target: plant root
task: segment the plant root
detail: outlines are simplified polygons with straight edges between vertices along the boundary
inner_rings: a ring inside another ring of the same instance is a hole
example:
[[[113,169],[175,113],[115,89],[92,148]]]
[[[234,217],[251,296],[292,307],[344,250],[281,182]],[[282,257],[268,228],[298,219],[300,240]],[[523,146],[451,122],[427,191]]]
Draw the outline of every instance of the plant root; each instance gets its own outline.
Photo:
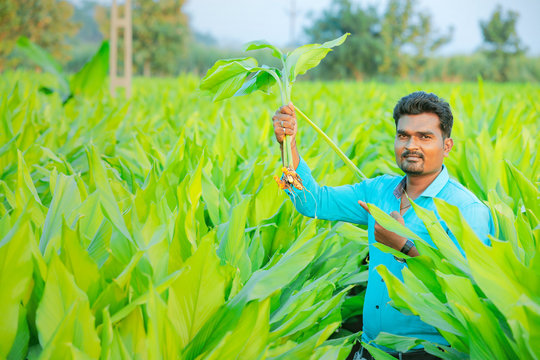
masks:
[[[317,219],[317,203],[315,198],[311,192],[303,186],[302,180],[296,172],[290,168],[284,167],[283,166],[282,171],[284,175],[282,180],[278,176],[274,176],[274,179],[278,185],[281,190],[287,189],[292,192],[293,188],[300,190],[304,194],[304,199],[307,203],[306,193],[307,191],[313,199],[315,203],[315,213],[314,218]],[[294,201],[295,196],[292,200]]]
[[[292,190],[295,188],[301,191],[305,189],[302,183],[301,179],[295,171],[287,167],[283,167],[282,170],[284,176],[281,179],[276,176],[273,177],[281,189],[285,189]]]

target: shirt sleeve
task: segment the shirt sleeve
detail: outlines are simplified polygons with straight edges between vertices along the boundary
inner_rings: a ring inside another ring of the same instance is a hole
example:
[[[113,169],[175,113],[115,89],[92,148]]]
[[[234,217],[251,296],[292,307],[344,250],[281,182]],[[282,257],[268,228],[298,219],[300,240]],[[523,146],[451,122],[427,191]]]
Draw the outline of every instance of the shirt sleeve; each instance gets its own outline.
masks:
[[[293,189],[292,191],[285,190],[291,199],[297,211],[306,216],[320,219],[329,220],[345,221],[358,224],[367,224],[368,220],[368,213],[358,204],[358,200],[368,201],[369,188],[377,179],[369,179],[357,184],[334,187],[324,186],[319,186],[313,177],[309,168],[304,160],[300,157],[300,162],[296,170],[305,188],[304,190]]]

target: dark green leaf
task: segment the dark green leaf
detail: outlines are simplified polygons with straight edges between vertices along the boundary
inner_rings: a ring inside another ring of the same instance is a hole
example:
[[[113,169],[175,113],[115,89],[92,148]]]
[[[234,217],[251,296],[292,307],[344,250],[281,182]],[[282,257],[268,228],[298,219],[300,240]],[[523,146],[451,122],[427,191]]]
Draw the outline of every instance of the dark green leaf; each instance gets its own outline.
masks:
[[[238,96],[247,95],[252,93],[258,90],[260,90],[266,93],[270,93],[270,89],[276,82],[275,76],[277,77],[276,69],[270,69],[268,70],[260,70],[250,77],[234,95],[234,96]],[[271,75],[273,71],[274,75]]]
[[[71,85],[72,93],[76,95],[92,95],[98,92],[102,88],[107,76],[109,64],[109,43],[105,40],[101,45],[99,49],[89,62],[86,63],[81,70],[74,75],[71,80]]]

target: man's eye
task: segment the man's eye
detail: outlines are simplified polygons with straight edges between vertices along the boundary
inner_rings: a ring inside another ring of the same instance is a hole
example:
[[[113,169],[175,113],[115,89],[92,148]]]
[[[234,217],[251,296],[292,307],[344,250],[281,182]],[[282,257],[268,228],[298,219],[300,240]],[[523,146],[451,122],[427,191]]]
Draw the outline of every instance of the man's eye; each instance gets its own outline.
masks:
[[[424,135],[423,134],[422,139],[430,139],[430,136],[428,135]]]

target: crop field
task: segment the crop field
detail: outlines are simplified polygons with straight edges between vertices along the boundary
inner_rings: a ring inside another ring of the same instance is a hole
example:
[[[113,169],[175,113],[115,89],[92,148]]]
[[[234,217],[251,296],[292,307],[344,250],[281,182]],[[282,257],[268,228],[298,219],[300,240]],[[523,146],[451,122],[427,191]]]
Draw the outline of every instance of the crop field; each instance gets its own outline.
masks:
[[[300,215],[272,178],[281,172],[281,154],[274,136],[271,118],[281,102],[276,94],[234,98],[216,103],[197,90],[200,79],[187,75],[174,79],[135,79],[131,100],[110,98],[105,92],[95,97],[73,99],[63,106],[60,96],[37,91],[52,81],[47,75],[24,72],[0,73],[0,359],[88,359],[345,359],[359,336],[358,320],[361,316],[367,276],[367,230],[353,224],[310,219]],[[465,258],[441,236],[435,241],[439,249],[419,246],[421,256],[411,260],[403,283],[381,268],[395,306],[405,312],[416,314],[440,330],[452,347],[438,347],[423,340],[380,334],[377,343],[404,350],[421,343],[430,351],[445,359],[540,359],[540,193],[538,189],[540,170],[540,85],[482,83],[465,84],[297,83],[291,100],[322,128],[369,178],[383,174],[401,174],[394,161],[392,109],[399,98],[415,90],[434,92],[449,101],[454,111],[453,149],[445,162],[450,174],[490,206],[498,230],[490,248],[480,243],[455,210],[442,204],[439,212],[464,247]],[[335,186],[357,182],[355,175],[311,128],[299,119],[298,149],[320,184]]]

